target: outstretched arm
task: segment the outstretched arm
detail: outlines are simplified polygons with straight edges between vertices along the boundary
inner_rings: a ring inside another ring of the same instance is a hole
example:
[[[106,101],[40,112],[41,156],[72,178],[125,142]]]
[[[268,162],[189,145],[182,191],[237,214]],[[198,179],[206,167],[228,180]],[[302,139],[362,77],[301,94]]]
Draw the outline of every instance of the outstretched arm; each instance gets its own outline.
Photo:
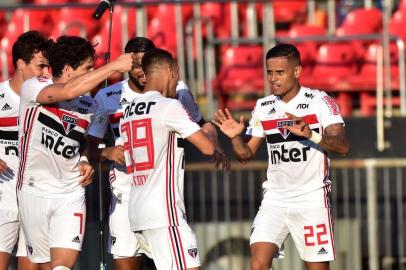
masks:
[[[307,138],[315,143],[320,145],[320,147],[328,151],[344,155],[348,154],[349,150],[349,143],[346,136],[344,126],[340,123],[330,125],[325,128],[323,134],[319,134],[311,130],[308,124],[301,118],[288,113],[286,113],[289,118],[294,121],[294,126],[284,126],[289,130],[296,135],[301,136]]]
[[[243,141],[241,134],[245,127],[242,115],[238,122],[233,118],[229,110],[226,108],[224,111],[220,109],[215,113],[216,120],[213,121],[214,124],[218,126],[223,133],[230,138],[232,143],[233,149],[239,161],[244,162],[252,159],[261,144],[263,139],[259,137],[252,137],[247,143]]]
[[[43,104],[47,104],[69,100],[84,94],[88,92],[97,86],[101,82],[109,76],[115,72],[125,72],[130,70],[132,66],[132,60],[133,62],[132,54],[123,54],[115,60],[97,69],[84,74],[72,79],[65,83],[58,83],[52,84],[46,87],[40,91],[36,98],[36,102]]]

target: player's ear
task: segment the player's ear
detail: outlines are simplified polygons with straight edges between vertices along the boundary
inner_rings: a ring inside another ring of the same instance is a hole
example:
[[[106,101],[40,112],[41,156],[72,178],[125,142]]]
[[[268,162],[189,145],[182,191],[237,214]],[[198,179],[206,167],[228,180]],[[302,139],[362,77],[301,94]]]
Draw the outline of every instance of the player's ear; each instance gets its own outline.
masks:
[[[25,60],[19,59],[18,59],[16,63],[16,65],[17,69],[21,69],[19,70],[23,69],[26,64],[24,61]]]
[[[63,69],[63,75],[64,73],[66,77],[69,78],[71,77],[71,73],[73,72],[73,68],[71,66],[67,65],[65,65]]]
[[[295,73],[295,78],[298,79],[300,78],[301,73],[302,69],[301,65],[297,65],[295,68],[294,75]]]

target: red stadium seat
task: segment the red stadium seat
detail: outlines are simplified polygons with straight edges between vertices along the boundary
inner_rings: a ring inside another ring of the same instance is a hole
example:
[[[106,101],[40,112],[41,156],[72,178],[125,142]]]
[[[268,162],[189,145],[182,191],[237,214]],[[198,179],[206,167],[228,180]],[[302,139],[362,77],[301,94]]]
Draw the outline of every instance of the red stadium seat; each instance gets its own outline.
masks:
[[[223,105],[233,109],[251,109],[255,104],[255,100],[250,100],[246,98],[242,99],[241,98],[233,99],[233,96],[249,95],[256,94],[264,89],[263,71],[264,71],[262,46],[241,46],[239,47],[231,47],[226,49],[221,60],[222,65],[214,84],[215,85],[215,89],[219,91],[220,101],[221,105]]]
[[[401,38],[405,41],[406,41],[406,33],[405,29],[406,21],[406,10],[404,11],[397,10],[392,16],[389,25],[389,30],[390,34],[397,36]]]
[[[22,29],[22,31],[28,30],[37,30],[44,34],[45,36],[49,36],[51,34],[54,23],[54,13],[50,10],[38,10],[20,9],[16,9],[13,13],[11,19],[9,23],[15,23],[18,28],[22,28],[27,25],[28,29]]]
[[[375,32],[380,32],[382,25],[382,14],[380,10],[375,8],[368,9],[360,8],[359,9],[355,9],[349,12],[345,18],[342,26],[346,28],[346,27],[359,28],[364,30],[366,29],[370,29],[371,33]]]
[[[274,19],[276,23],[293,23],[302,24],[305,22],[307,13],[307,0],[291,0],[287,1],[283,0],[279,0],[275,1],[272,1],[273,5],[274,15]],[[263,21],[263,5],[259,3],[257,11],[258,17],[260,21]]]
[[[58,4],[64,4],[70,2],[67,0],[34,0],[33,3],[39,5]]]
[[[99,20],[93,19],[92,15],[94,11],[94,8],[81,8],[67,7],[63,7],[60,11],[59,21],[64,23],[66,28],[84,28],[86,31],[86,36],[91,37],[95,35],[101,28],[108,19],[107,13]]]

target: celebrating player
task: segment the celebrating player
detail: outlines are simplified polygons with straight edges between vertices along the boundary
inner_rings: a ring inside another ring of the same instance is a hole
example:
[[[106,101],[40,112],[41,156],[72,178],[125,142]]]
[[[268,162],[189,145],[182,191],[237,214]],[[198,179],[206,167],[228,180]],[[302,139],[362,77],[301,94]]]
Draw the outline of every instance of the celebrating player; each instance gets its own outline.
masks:
[[[120,134],[124,141],[125,157],[127,170],[131,175],[131,189],[129,201],[129,214],[131,230],[135,232],[140,248],[140,252],[152,257],[158,270],[163,269],[199,269],[200,263],[195,235],[187,224],[183,195],[184,157],[184,151],[179,139],[184,138],[193,144],[205,155],[212,155],[215,151],[215,146],[192,120],[179,101],[166,97],[174,97],[176,93],[176,86],[178,79],[178,68],[170,53],[160,49],[154,49],[147,52],[142,59],[142,68],[145,73],[146,79],[144,94],[133,101],[125,108],[120,124]]]
[[[250,136],[248,141],[243,141],[241,134],[244,129],[243,117],[236,121],[228,110],[219,110],[216,114],[217,121],[215,123],[231,140],[235,154],[240,161],[245,162],[252,158],[266,137],[269,160],[267,179],[263,184],[264,196],[261,206],[254,221],[250,240],[251,250],[251,270],[268,270],[271,266],[273,257],[277,257],[283,253],[282,247],[287,235],[291,234],[300,255],[309,270],[322,270],[329,269],[329,261],[335,259],[332,216],[330,209],[329,195],[331,188],[327,151],[344,154],[350,150],[345,134],[344,124],[335,101],[324,92],[303,87],[299,83],[301,69],[299,52],[293,45],[281,44],[269,50],[266,55],[267,80],[270,84],[272,94],[257,101],[246,134]]]
[[[18,243],[16,256],[18,257],[18,269],[34,269],[34,267],[27,258],[24,235],[20,227],[18,212],[16,193],[16,183],[18,168],[18,111],[20,100],[20,93],[21,87],[24,81],[33,77],[43,76],[50,77],[48,70],[48,62],[43,54],[47,50],[49,42],[37,31],[30,31],[21,35],[13,45],[12,50],[12,58],[15,71],[13,77],[9,80],[5,81],[0,84],[0,235],[2,235],[0,242],[0,269],[4,270],[8,269],[9,258],[18,239]]]
[[[26,81],[22,86],[21,95],[19,137],[20,161],[17,184],[19,205],[22,224],[26,238],[28,256],[32,262],[39,263],[41,269],[64,270],[72,269],[75,263],[82,244],[85,222],[85,207],[84,186],[92,182],[93,170],[84,157],[80,157],[79,150],[83,136],[89,124],[91,115],[95,109],[95,102],[88,96],[81,96],[95,87],[106,78],[115,72],[127,72],[132,66],[132,54],[121,55],[117,60],[93,71],[94,51],[93,45],[88,41],[79,37],[62,36],[51,47],[47,53],[49,62],[53,73],[53,79],[35,78]]]
[[[124,107],[143,93],[145,82],[145,77],[141,67],[141,60],[145,53],[155,47],[151,40],[143,37],[137,37],[128,41],[125,47],[125,53],[134,53],[134,65],[129,74],[129,79],[115,84],[100,90],[95,97],[98,107],[89,129],[89,139],[90,145],[95,146],[100,145],[109,125],[114,137],[115,147],[106,147],[101,152],[101,157],[113,161],[109,177],[112,190],[112,199],[110,211],[109,224],[110,231],[109,252],[113,254],[115,269],[120,270],[125,270],[129,269],[134,270],[139,269],[140,265],[140,258],[137,252],[138,247],[136,238],[131,230],[128,215],[128,199],[131,187],[131,183],[127,174],[125,164],[123,151],[122,140],[119,136],[119,120],[122,115]],[[215,129],[211,123],[206,123],[203,118],[199,109],[185,83],[179,80],[176,89],[176,97],[183,105],[194,122],[199,124],[204,129],[206,134],[211,134],[210,138],[216,142],[217,140],[217,134]],[[218,164],[222,164],[223,168],[228,169],[229,165],[228,159],[223,153],[219,153],[217,157]],[[100,154],[99,149],[91,149],[90,156],[92,161],[97,161]]]

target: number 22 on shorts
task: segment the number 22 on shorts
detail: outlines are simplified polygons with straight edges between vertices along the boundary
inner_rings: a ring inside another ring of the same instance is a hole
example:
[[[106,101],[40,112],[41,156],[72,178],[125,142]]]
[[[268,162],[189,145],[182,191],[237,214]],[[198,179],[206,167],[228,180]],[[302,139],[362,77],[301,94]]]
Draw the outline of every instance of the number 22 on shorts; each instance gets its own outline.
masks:
[[[307,246],[311,246],[328,244],[329,241],[328,241],[326,225],[324,224],[317,224],[319,225],[311,226],[304,226],[304,233],[305,245]]]

